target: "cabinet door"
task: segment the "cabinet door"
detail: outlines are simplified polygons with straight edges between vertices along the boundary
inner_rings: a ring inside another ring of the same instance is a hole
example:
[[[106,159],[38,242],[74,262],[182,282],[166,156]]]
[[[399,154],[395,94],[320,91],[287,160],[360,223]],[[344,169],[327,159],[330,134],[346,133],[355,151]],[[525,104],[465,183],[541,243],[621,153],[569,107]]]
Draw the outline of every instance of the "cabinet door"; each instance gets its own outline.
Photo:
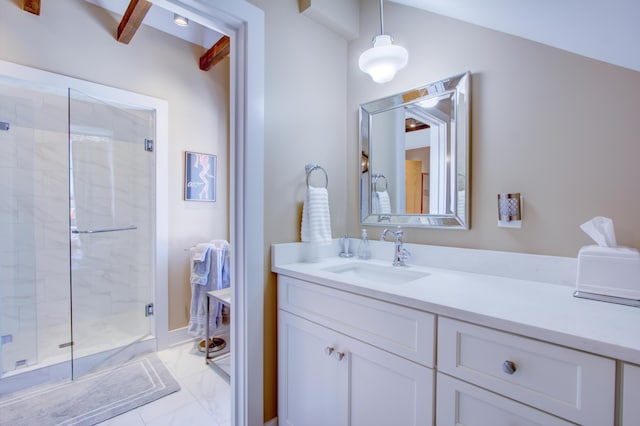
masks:
[[[349,364],[349,414],[351,426],[387,426],[391,425],[414,426],[427,426],[433,424],[433,393],[434,387],[433,370],[351,338],[342,337],[338,350],[344,352]]]
[[[279,313],[278,336],[278,412],[279,424],[293,426],[306,426],[347,425],[347,375],[348,365],[347,361],[336,356],[336,348],[338,344],[338,334],[326,328],[322,327],[296,316],[280,310]]]
[[[437,425],[472,426],[569,426],[573,424],[498,395],[440,373],[437,373]]]
[[[621,426],[631,426],[640,424],[640,406],[638,402],[640,401],[640,367],[629,364],[623,364],[623,379],[622,402],[622,411]]]
[[[278,331],[278,391],[279,403],[278,412],[279,424],[297,426],[347,426],[386,426],[391,425],[414,426],[428,426],[433,424],[433,370],[301,318],[280,309]]]

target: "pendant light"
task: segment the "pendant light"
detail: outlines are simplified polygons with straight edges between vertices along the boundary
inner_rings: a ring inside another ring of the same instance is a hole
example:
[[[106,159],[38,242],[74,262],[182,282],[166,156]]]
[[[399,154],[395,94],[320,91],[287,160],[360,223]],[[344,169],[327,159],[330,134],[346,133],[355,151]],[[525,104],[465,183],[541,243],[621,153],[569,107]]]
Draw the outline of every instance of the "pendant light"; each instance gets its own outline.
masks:
[[[403,46],[393,45],[391,36],[384,34],[383,5],[383,0],[380,0],[380,35],[375,36],[373,42],[373,47],[362,53],[359,58],[359,66],[362,71],[370,75],[374,82],[381,83],[385,83],[391,81],[395,76],[396,72],[406,66],[408,59],[408,52]]]

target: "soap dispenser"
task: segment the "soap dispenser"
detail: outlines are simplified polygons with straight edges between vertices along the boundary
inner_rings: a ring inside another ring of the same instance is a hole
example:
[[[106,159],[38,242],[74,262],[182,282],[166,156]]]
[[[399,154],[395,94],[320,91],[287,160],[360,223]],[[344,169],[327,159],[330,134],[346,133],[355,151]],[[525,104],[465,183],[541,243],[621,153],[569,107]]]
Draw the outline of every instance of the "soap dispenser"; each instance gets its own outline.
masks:
[[[362,236],[360,241],[359,244],[357,252],[358,258],[361,259],[365,260],[370,258],[371,256],[371,251],[369,242],[367,237],[367,233],[366,229],[362,229]]]

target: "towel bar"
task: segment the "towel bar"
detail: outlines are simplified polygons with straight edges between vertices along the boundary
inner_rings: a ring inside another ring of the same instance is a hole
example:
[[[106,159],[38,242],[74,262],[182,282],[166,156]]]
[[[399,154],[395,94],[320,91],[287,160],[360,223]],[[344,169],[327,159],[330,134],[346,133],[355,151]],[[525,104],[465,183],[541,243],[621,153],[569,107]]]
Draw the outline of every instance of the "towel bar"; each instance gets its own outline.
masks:
[[[387,191],[388,187],[388,181],[384,174],[380,173],[375,173],[371,175],[372,181],[372,187],[374,191],[378,191],[377,184],[378,179],[383,179],[384,181],[384,191]]]
[[[328,175],[326,171],[323,167],[318,164],[307,164],[305,165],[306,175],[306,183],[308,187],[309,185],[309,177],[312,172],[316,170],[320,170],[324,173],[325,179],[325,188],[329,187],[328,186]]]
[[[138,226],[131,225],[123,227],[115,228],[93,229],[84,230],[72,229],[71,233],[76,234],[88,234],[99,233],[112,232],[132,230],[136,230]]]

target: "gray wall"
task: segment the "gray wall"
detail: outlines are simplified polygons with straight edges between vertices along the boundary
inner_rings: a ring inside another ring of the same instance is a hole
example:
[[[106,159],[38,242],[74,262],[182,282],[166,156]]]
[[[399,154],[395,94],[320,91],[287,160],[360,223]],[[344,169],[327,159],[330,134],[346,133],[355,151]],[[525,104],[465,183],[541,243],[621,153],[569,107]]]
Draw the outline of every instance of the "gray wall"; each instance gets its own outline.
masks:
[[[305,163],[318,163],[324,167],[329,177],[329,199],[333,237],[345,234],[347,227],[346,147],[349,143],[346,128],[348,114],[346,109],[347,81],[347,42],[337,34],[298,12],[297,0],[249,0],[265,11],[265,236],[265,277],[264,370],[265,420],[271,420],[277,414],[276,303],[276,279],[270,272],[270,245],[274,243],[300,241],[301,210],[305,192]]]

